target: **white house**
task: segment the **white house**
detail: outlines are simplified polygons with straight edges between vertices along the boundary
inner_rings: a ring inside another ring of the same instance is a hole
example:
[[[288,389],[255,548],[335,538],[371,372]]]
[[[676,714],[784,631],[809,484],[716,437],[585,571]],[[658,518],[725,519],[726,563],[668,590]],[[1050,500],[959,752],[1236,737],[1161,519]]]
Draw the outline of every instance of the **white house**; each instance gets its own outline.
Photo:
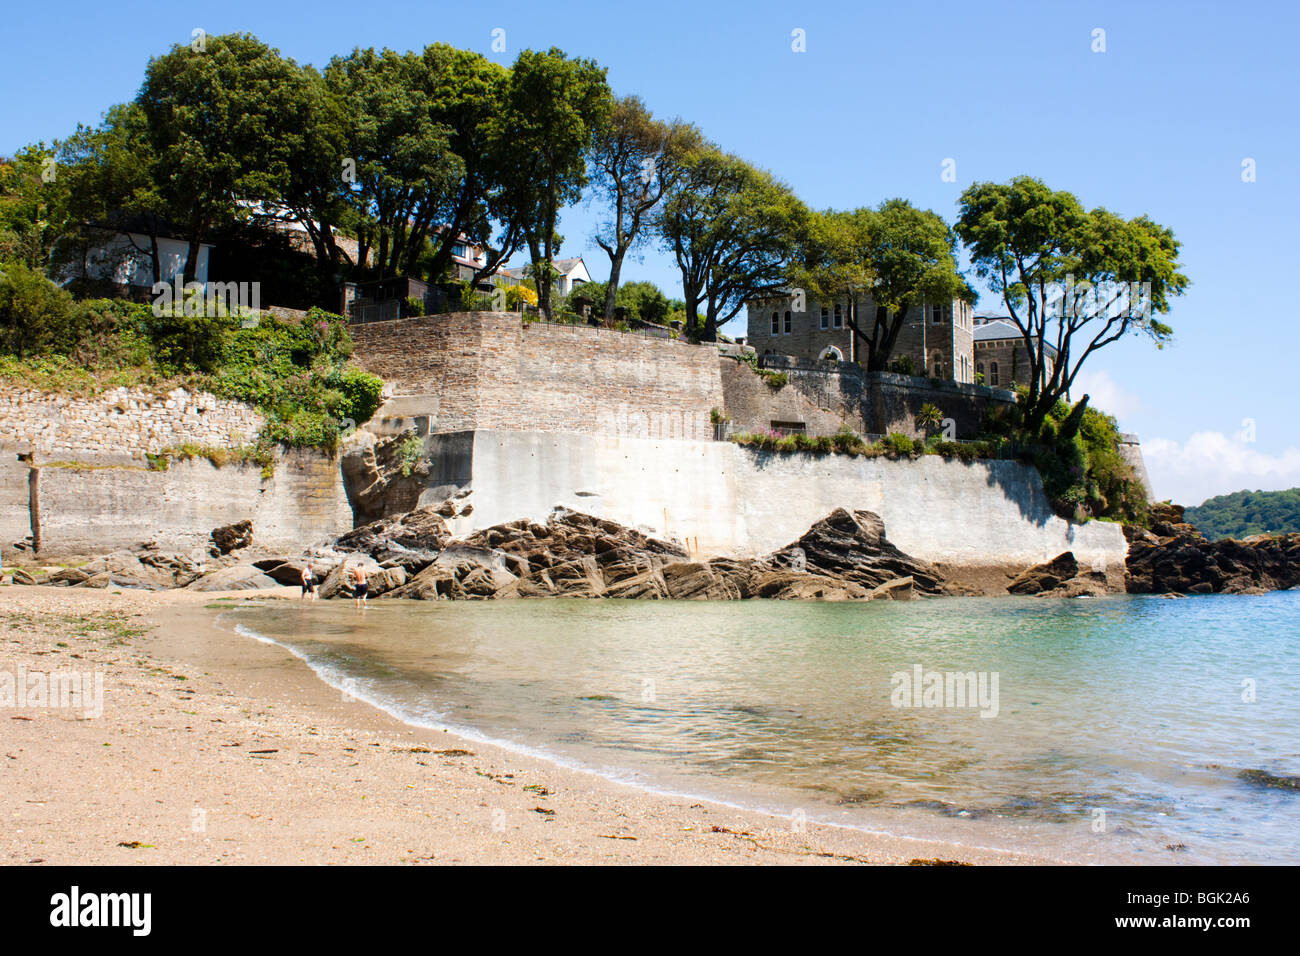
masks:
[[[553,260],[552,264],[559,273],[552,286],[553,294],[557,296],[567,296],[576,288],[591,281],[591,277],[581,257]],[[506,284],[515,284],[527,276],[529,267],[499,269],[499,273],[507,279]]]
[[[109,281],[120,287],[148,290],[153,286],[150,239],[148,235],[133,232],[112,233],[106,231],[103,241],[87,250],[84,259],[65,267],[61,282],[65,284],[77,278],[88,278]],[[158,241],[159,281],[170,283],[184,274],[189,254],[189,243],[185,240],[160,235]],[[206,287],[212,244],[200,243],[194,280]]]

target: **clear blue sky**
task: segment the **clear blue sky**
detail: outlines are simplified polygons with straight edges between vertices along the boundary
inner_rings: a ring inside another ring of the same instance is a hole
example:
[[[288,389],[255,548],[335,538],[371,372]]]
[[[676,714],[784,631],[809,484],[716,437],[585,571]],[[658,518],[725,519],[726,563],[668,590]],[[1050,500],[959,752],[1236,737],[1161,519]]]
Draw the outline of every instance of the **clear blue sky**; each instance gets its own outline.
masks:
[[[853,207],[899,196],[953,219],[958,195],[970,182],[1029,173],[1125,216],[1145,213],[1176,231],[1192,286],[1169,316],[1177,341],[1161,352],[1139,341],[1113,346],[1094,357],[1086,388],[1144,442],[1156,492],[1186,503],[1240,488],[1300,486],[1300,439],[1296,423],[1300,341],[1290,287],[1293,250],[1282,241],[1300,220],[1300,146],[1295,45],[1300,19],[1292,3],[1101,2],[864,3],[445,3],[229,2],[180,8],[173,4],[69,0],[56,6],[11,5],[6,14],[5,68],[0,76],[0,152],[59,137],[135,94],[147,59],[202,28],[211,33],[250,31],[295,59],[319,65],[357,45],[415,49],[438,40],[511,62],[520,49],[556,46],[606,65],[616,94],[638,93],[657,115],[692,120],[723,147],[775,172],[814,207]],[[597,279],[608,265],[590,237],[596,210],[576,207],[563,218],[564,255],[582,254]],[[648,278],[677,296],[681,286],[669,258],[654,251],[625,267],[625,279]],[[491,53],[492,29],[505,28],[507,52]],[[1256,160],[1257,182],[1242,183],[1242,159]],[[957,183],[941,182],[941,162],[955,159]],[[791,50],[794,29],[806,34],[806,53]],[[1105,52],[1092,52],[1096,28],[1105,30]],[[1254,441],[1242,428],[1246,418],[1254,422]],[[998,307],[987,294],[978,307]]]

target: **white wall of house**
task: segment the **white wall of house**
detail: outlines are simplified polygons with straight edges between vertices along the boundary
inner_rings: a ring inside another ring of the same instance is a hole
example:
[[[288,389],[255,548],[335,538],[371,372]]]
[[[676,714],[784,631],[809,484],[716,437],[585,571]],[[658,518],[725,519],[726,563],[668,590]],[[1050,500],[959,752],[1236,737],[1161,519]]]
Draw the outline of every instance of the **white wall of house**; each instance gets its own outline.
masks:
[[[148,287],[153,284],[149,236],[142,234],[116,234],[88,253],[85,265],[86,277],[110,280],[118,284]],[[168,283],[183,275],[188,258],[189,247],[187,241],[161,236],[158,241],[160,280]],[[200,244],[195,281],[206,285],[212,244]]]
[[[567,295],[572,292],[575,286],[590,282],[591,278],[582,260],[578,259],[570,268],[568,272],[561,275],[557,280],[557,291],[562,295]]]

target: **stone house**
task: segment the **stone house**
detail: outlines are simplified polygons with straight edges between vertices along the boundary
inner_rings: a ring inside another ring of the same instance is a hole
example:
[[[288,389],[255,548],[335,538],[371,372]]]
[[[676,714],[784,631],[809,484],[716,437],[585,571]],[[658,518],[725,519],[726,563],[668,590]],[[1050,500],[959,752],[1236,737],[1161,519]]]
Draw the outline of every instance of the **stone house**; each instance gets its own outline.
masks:
[[[982,383],[992,387],[1012,388],[1015,383],[1027,384],[1030,374],[1030,360],[1021,332],[1007,316],[981,315],[976,317],[976,324],[973,332],[975,372],[982,377]],[[1052,375],[1057,354],[1052,345],[1044,344],[1046,366],[1044,373],[1047,378]]]
[[[761,355],[772,354],[811,359],[859,362],[861,347],[848,324],[848,298],[821,303],[807,298],[800,311],[798,298],[785,295],[748,301],[746,342]],[[975,382],[973,335],[975,315],[970,304],[961,298],[939,303],[920,303],[910,308],[900,331],[891,361],[908,357],[916,374],[938,379],[969,383]],[[857,299],[859,325],[866,326],[876,307],[869,295]]]

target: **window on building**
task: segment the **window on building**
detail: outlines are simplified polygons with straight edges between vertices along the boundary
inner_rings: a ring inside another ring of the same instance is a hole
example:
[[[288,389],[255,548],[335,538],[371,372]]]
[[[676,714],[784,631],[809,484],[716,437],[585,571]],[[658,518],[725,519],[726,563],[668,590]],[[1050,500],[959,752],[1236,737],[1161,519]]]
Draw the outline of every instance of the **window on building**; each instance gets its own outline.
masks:
[[[829,309],[822,305],[820,313],[820,328],[826,331],[829,327]]]
[[[999,385],[999,367],[997,362],[993,362],[990,364],[989,375],[989,384],[995,386]]]
[[[773,420],[771,423],[771,431],[775,432],[781,435],[800,434],[806,434],[807,430],[806,423],[802,422],[788,421],[779,421]]]
[[[985,371],[984,364],[981,362],[977,362],[975,368],[976,366],[976,376],[983,376]]]
[[[931,306],[931,322],[936,325],[941,324],[943,314],[941,305],[937,304]]]
[[[834,328],[838,329],[843,328],[843,318],[841,305],[837,303],[834,307]]]
[[[933,377],[941,379],[944,377],[943,372],[943,362],[941,354],[935,352],[932,359],[933,371]]]
[[[773,311],[771,319],[771,334],[776,335],[780,334],[780,325],[779,314]]]
[[[784,314],[784,333],[788,335],[792,332],[792,312],[787,310]]]

